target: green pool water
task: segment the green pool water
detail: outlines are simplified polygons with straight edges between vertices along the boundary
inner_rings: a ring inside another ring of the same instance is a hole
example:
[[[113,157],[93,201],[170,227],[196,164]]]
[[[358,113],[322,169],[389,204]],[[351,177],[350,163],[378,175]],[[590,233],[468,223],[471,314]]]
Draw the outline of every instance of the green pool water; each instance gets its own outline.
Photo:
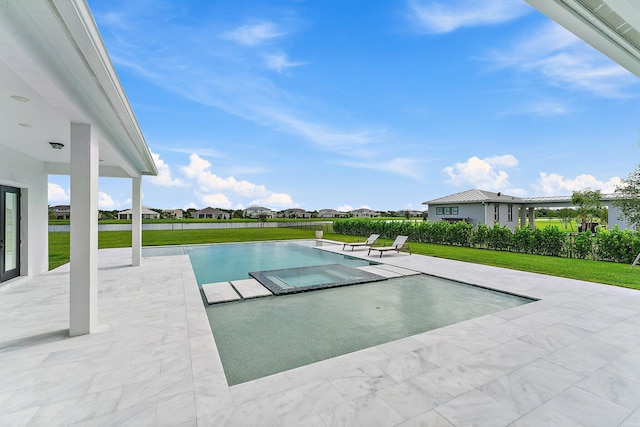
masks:
[[[233,385],[380,344],[531,302],[532,300],[426,275],[417,275],[377,282],[311,292],[212,305],[206,308],[229,385]]]

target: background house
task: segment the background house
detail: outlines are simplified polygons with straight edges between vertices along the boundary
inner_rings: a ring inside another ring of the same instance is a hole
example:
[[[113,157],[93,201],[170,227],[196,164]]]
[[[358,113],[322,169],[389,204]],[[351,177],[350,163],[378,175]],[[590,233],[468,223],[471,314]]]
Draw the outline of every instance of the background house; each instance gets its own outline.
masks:
[[[342,218],[346,217],[346,213],[344,212],[333,209],[322,209],[318,211],[318,218]]]
[[[215,208],[208,207],[201,210],[196,211],[192,214],[192,218],[199,218],[220,219],[229,219],[230,215],[227,211]]]
[[[163,210],[164,215],[168,218],[181,219],[183,218],[183,213],[182,209],[170,209],[166,210]]]
[[[309,212],[303,209],[297,208],[293,208],[291,209],[286,209],[278,213],[278,216],[284,218],[311,218],[312,216],[311,212]]]
[[[535,225],[535,208],[552,208],[575,207],[571,202],[572,196],[549,196],[521,198],[513,196],[476,189],[472,189],[425,202],[428,207],[428,216],[431,221],[444,220],[450,222],[464,221],[476,226],[481,223],[492,226],[496,223],[513,231],[519,226],[524,227],[528,224]],[[628,224],[619,218],[620,212],[612,203],[621,197],[616,194],[602,194],[601,201],[609,210],[607,227],[610,229],[617,225],[620,229],[630,228]]]
[[[66,220],[70,219],[70,205],[55,205],[57,206],[52,206],[51,208],[56,219]]]
[[[373,210],[366,208],[361,208],[350,211],[350,213],[352,216],[357,218],[364,217],[368,218],[373,217],[379,217],[380,215],[379,213]]]
[[[268,208],[257,206],[251,206],[243,211],[243,216],[247,218],[259,218],[261,214],[265,214],[267,218],[273,218],[276,213]]]
[[[141,219],[159,219],[161,215],[157,212],[147,208],[141,208]],[[131,220],[133,217],[133,211],[130,209],[126,210],[118,212],[118,219],[123,220]]]

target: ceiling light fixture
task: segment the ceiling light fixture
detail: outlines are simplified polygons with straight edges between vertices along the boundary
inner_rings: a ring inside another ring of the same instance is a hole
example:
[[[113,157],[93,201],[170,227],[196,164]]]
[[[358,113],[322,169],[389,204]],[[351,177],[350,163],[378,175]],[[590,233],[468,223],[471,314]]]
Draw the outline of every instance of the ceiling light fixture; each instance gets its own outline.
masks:
[[[64,146],[64,144],[57,142],[49,142],[50,146],[54,149],[57,150],[61,150]]]
[[[11,95],[10,97],[15,100],[21,102],[29,102],[30,100],[29,98],[18,95]]]

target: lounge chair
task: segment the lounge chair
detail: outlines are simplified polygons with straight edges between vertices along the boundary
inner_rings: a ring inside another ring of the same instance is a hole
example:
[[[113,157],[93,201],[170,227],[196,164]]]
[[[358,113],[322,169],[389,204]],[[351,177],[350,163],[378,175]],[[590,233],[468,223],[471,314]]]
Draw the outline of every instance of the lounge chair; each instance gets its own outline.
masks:
[[[346,246],[351,246],[351,251],[353,251],[355,247],[365,246],[369,246],[373,245],[380,235],[378,234],[371,234],[368,239],[364,242],[348,243],[344,243],[343,246],[343,250],[345,250]]]
[[[411,255],[411,249],[406,243],[408,236],[400,236],[400,234],[390,246],[376,247],[370,247],[369,250],[368,255],[370,255],[371,251],[380,251],[380,258],[384,252],[391,251],[395,251],[399,253],[402,249],[404,251],[408,250]]]

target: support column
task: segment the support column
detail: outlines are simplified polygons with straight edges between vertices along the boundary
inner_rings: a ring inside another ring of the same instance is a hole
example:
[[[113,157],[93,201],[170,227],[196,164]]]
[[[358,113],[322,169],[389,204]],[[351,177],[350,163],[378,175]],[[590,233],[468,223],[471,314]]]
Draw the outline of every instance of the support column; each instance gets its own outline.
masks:
[[[535,229],[535,217],[534,210],[536,210],[532,207],[529,207],[528,210],[528,214],[529,224],[531,229]]]
[[[132,266],[139,266],[141,263],[141,254],[142,236],[141,232],[142,228],[141,202],[141,177],[134,177],[132,180]]]
[[[70,132],[70,185],[71,189],[70,230],[70,319],[69,332],[70,336],[89,334],[97,324],[98,294],[97,256],[98,246],[98,192],[99,144],[97,135],[93,132],[90,124],[80,123],[71,123]]]
[[[523,229],[526,227],[527,211],[525,206],[521,206],[519,212],[520,228]]]

